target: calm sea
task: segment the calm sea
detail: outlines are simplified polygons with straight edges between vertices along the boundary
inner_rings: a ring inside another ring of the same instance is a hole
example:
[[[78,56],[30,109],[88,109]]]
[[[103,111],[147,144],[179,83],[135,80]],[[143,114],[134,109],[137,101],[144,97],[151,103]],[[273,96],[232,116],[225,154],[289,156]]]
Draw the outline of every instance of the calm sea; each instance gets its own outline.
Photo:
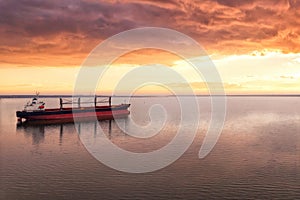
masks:
[[[198,159],[198,154],[210,122],[210,99],[206,97],[197,97],[200,110],[199,128],[195,130],[197,134],[192,144],[180,158],[170,165],[157,171],[141,174],[134,174],[117,171],[103,164],[89,154],[78,135],[87,132],[94,134],[96,139],[99,131],[96,127],[96,122],[88,122],[77,124],[34,125],[17,126],[17,121],[15,115],[16,110],[20,110],[28,99],[0,99],[0,199],[126,199],[300,199],[300,97],[251,97],[228,97],[226,119],[221,136],[212,151],[203,159]],[[157,134],[145,139],[132,137],[120,129],[114,121],[101,121],[99,124],[110,141],[123,149],[134,152],[150,152],[161,148],[168,144],[174,137],[180,123],[180,110],[175,97],[155,97],[151,98],[131,98],[130,116],[122,122],[126,130],[130,132],[136,126],[141,126],[148,132],[157,132]],[[58,106],[58,100],[53,98],[43,99],[48,107]],[[155,104],[162,104],[167,114],[163,114],[162,109],[152,109],[152,115],[149,115],[149,108]],[[162,129],[158,130],[154,123],[161,124],[165,122]],[[124,102],[123,98],[115,98],[114,103]],[[151,119],[154,125],[149,125]]]

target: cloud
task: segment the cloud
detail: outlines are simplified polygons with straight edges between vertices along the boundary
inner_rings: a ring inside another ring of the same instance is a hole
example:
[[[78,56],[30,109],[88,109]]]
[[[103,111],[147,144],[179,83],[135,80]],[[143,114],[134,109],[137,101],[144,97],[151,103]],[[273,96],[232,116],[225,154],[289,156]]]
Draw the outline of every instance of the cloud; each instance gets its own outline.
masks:
[[[285,79],[294,79],[294,77],[292,76],[286,76],[282,75],[281,77],[280,75],[280,78]]]
[[[276,0],[272,1],[256,0],[213,0],[193,1],[183,0],[177,1],[173,0],[167,1],[158,0],[154,1],[132,1],[126,0],[106,1],[84,0],[68,0],[64,1],[54,0],[50,1],[30,0],[12,0],[0,2],[0,42],[1,64],[15,62],[30,63],[30,60],[21,60],[27,57],[23,55],[35,55],[41,59],[40,65],[45,64],[49,56],[55,55],[59,57],[73,56],[78,59],[69,59],[70,64],[79,64],[90,51],[103,40],[122,31],[139,27],[154,26],[171,28],[182,32],[194,38],[210,53],[229,54],[241,54],[267,48],[280,49],[284,52],[300,52],[300,10],[300,2],[296,0]]]

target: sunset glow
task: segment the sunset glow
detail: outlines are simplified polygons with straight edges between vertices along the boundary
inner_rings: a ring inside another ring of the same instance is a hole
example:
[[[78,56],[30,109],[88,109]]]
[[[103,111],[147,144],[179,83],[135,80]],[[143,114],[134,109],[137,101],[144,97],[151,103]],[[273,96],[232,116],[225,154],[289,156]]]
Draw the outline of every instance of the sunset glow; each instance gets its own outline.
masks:
[[[184,33],[198,42],[207,52],[220,74],[227,94],[300,94],[300,1],[294,0],[277,0],[273,1],[253,0],[242,1],[228,0],[194,1],[130,1],[126,0],[114,1],[81,0],[75,1],[39,1],[35,0],[25,1],[10,0],[0,3],[0,59],[0,94],[33,94],[36,90],[43,94],[72,94],[78,71],[84,60],[95,47],[107,38],[129,29],[149,26],[169,28]],[[146,49],[131,52],[117,59],[111,66],[111,72],[105,80],[105,86],[100,88],[99,93],[109,94],[114,90],[115,80],[128,72],[134,67],[159,64],[167,66],[187,77],[190,84],[197,94],[209,94],[204,81],[186,68],[180,57],[169,52],[153,49]],[[165,94],[166,90],[156,86],[148,86],[137,92],[141,94]],[[184,91],[185,85],[176,84]]]

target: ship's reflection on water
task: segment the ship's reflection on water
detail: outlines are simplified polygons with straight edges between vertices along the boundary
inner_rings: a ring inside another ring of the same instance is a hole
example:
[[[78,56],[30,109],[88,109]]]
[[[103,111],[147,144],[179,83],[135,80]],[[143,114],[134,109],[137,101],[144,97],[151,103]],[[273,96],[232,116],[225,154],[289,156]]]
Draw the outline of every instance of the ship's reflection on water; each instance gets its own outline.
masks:
[[[83,134],[87,131],[92,132],[96,136],[100,131],[101,128],[101,133],[110,139],[112,139],[120,135],[126,136],[126,126],[128,123],[128,119],[126,118],[124,119],[118,119],[118,124],[123,123],[123,127],[125,128],[125,132],[122,131],[114,120],[92,121],[64,123],[53,123],[45,122],[41,121],[37,123],[38,122],[18,123],[17,126],[17,132],[23,132],[26,137],[32,137],[32,144],[38,144],[44,142],[46,133],[54,133],[58,132],[60,145],[63,143],[63,137],[65,132],[70,133],[79,134]]]
[[[19,131],[23,130],[25,136],[30,137],[32,137],[32,143],[34,144],[38,144],[44,141],[45,137],[45,125],[34,125],[28,126],[18,125],[17,127],[17,131]]]

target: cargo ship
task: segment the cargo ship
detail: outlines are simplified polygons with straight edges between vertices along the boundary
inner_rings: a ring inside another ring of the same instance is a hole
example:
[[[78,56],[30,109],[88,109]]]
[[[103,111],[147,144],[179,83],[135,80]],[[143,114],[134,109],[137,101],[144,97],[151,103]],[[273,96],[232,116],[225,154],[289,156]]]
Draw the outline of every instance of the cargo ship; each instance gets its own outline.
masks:
[[[130,104],[125,104],[111,105],[111,97],[107,97],[108,100],[97,101],[97,96],[95,96],[93,102],[81,102],[81,98],[77,97],[77,102],[71,101],[64,102],[62,98],[59,98],[60,106],[59,108],[53,108],[45,109],[45,102],[39,100],[38,95],[30,101],[25,104],[23,111],[16,111],[16,115],[19,123],[28,122],[36,122],[40,121],[55,122],[71,122],[78,121],[101,120],[109,120],[117,118],[123,118],[127,117],[130,113],[128,109],[130,106]],[[83,107],[80,105],[90,103],[94,103],[94,106]],[[72,104],[73,107],[63,107],[64,104]],[[104,105],[98,106],[97,103],[108,103],[108,105]],[[77,107],[73,106],[76,105]]]

